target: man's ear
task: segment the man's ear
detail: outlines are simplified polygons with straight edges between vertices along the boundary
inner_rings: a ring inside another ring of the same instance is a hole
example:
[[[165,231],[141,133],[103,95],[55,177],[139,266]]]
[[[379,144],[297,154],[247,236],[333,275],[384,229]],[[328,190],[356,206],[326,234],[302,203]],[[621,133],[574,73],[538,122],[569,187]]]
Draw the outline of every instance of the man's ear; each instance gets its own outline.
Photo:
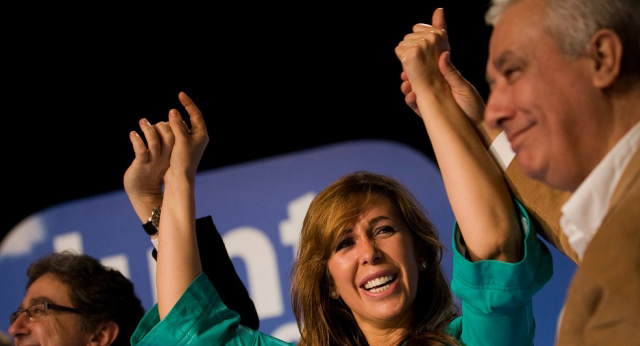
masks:
[[[113,344],[119,334],[119,327],[117,323],[112,321],[110,321],[99,324],[95,331],[91,334],[90,341],[88,345],[95,346],[108,346]]]
[[[601,29],[592,35],[587,48],[587,53],[593,62],[592,67],[593,76],[592,80],[595,86],[602,89],[612,86],[618,78],[620,73],[623,51],[623,45],[621,40],[617,33],[610,29]]]

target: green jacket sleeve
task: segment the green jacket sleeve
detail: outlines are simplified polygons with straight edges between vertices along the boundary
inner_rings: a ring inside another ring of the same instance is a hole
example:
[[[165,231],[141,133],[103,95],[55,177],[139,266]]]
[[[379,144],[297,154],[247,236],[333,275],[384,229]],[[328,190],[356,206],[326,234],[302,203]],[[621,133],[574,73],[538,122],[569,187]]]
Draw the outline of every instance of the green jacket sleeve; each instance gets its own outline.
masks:
[[[453,247],[454,251],[452,287],[453,293],[461,299],[462,315],[451,323],[448,331],[467,346],[490,345],[494,346],[507,345],[533,345],[535,326],[531,299],[551,278],[553,271],[551,254],[546,246],[538,239],[524,208],[516,201],[516,208],[519,214],[524,238],[524,257],[519,263],[509,263],[491,260],[472,262],[466,259],[461,245],[459,228],[455,225]]]
[[[131,339],[131,346],[158,345],[192,346],[201,345],[220,345],[235,346],[244,345],[267,346],[291,346],[290,344],[246,327],[240,324],[240,316],[234,311],[227,308],[221,300],[217,292],[205,274],[200,274],[190,285],[180,299],[163,320],[159,319],[157,305],[148,311],[140,322]]]

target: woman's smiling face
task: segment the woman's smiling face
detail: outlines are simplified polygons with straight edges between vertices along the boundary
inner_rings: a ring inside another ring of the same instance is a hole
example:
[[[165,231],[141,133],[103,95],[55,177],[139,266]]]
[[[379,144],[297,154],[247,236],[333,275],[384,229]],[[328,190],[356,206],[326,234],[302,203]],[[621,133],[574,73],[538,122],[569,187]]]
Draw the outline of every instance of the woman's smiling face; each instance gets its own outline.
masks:
[[[412,305],[416,295],[418,280],[418,260],[415,253],[412,235],[390,201],[385,197],[374,195],[365,209],[337,238],[334,242],[331,255],[328,260],[328,268],[333,280],[333,288],[352,312],[361,329],[371,326],[379,328],[409,326],[412,318]]]

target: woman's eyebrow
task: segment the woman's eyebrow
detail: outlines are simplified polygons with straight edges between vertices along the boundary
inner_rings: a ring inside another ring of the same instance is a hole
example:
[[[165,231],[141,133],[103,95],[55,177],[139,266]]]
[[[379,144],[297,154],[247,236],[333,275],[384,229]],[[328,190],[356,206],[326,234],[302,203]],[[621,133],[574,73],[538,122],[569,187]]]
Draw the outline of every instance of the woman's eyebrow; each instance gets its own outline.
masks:
[[[387,216],[383,215],[373,218],[369,221],[369,225],[372,226],[383,220],[391,220],[391,218]]]
[[[353,229],[351,228],[347,228],[342,230],[337,233],[336,240],[338,240],[347,236],[353,233]]]

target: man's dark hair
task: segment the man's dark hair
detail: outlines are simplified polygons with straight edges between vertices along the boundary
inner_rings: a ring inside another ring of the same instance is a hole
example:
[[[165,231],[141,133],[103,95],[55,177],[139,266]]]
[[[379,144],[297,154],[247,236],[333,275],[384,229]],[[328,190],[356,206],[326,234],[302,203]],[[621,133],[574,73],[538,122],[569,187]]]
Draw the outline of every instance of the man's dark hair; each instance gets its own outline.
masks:
[[[119,328],[118,336],[112,345],[117,346],[129,345],[130,337],[144,314],[140,299],[135,294],[133,284],[117,270],[103,266],[98,260],[87,255],[81,255],[70,252],[48,254],[32,264],[26,272],[29,279],[27,288],[36,280],[43,275],[50,273],[69,287],[69,295],[74,308],[78,309],[81,313],[84,329],[91,332],[101,323],[112,321],[118,324]]]

